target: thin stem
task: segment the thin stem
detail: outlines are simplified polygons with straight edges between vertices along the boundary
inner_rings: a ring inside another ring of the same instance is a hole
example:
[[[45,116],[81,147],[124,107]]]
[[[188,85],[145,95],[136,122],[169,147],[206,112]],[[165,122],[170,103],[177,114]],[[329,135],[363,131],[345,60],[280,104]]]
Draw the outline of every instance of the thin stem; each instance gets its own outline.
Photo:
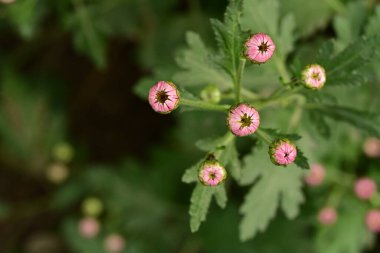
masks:
[[[275,59],[274,59],[278,72],[279,72],[282,79],[284,83],[286,83],[290,82],[291,78],[286,67],[284,63],[279,57],[275,57]]]
[[[241,58],[239,64],[238,71],[237,69],[236,77],[234,81],[236,101],[236,103],[239,103],[241,99],[241,81],[244,71],[246,60],[243,58]]]
[[[243,88],[241,88],[241,95],[246,98],[249,99],[258,99],[260,96],[257,94],[247,89]]]
[[[273,140],[272,139],[266,132],[259,129],[258,128],[256,132],[255,132],[257,136],[265,142],[270,145],[271,144]]]
[[[224,112],[230,109],[230,105],[221,105],[209,103],[204,101],[196,100],[191,100],[183,98],[181,98],[180,101],[180,105],[187,106],[191,107],[205,110],[220,111],[224,111]]]

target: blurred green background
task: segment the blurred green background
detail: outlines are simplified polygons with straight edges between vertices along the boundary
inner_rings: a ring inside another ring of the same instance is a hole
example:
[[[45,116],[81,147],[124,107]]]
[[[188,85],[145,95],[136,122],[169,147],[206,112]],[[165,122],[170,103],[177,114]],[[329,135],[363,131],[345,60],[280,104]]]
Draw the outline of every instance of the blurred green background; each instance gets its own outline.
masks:
[[[380,241],[366,234],[361,225],[363,217],[358,214],[369,208],[348,196],[346,202],[348,213],[334,231],[327,232],[317,224],[316,215],[333,186],[327,185],[318,189],[305,189],[306,200],[297,219],[289,221],[280,212],[265,232],[246,242],[239,242],[239,207],[248,188],[239,188],[234,182],[229,185],[229,202],[225,210],[221,210],[212,204],[207,220],[196,234],[191,234],[189,227],[188,205],[192,187],[181,182],[183,171],[204,155],[193,145],[198,139],[221,135],[227,130],[216,124],[223,120],[223,115],[193,111],[162,116],[155,113],[144,99],[146,88],[159,79],[170,79],[178,68],[175,61],[177,52],[185,46],[185,33],[189,30],[199,33],[210,48],[215,44],[208,18],[222,19],[228,0],[0,0],[0,253],[99,253],[106,252],[108,235],[118,234],[126,244],[120,252],[238,253],[242,252],[267,253],[339,253],[380,252]],[[372,34],[380,31],[380,4],[375,1],[350,1],[328,0],[319,1],[285,0],[279,2],[279,15],[292,14],[296,20],[294,43],[285,61],[306,63],[315,56],[321,43],[329,38],[335,38],[337,48],[344,48],[362,34]],[[366,156],[362,146],[367,136],[346,125],[334,126],[332,136],[326,140],[318,136],[306,119],[295,129],[305,135],[303,142],[311,163],[323,163],[332,179],[337,171],[347,171],[355,176],[370,175],[380,183],[380,159]],[[367,85],[354,90],[349,89],[335,90],[341,103],[372,111],[378,111],[380,90],[380,58],[376,60],[364,70],[368,78]],[[259,73],[251,71],[255,89],[263,89],[277,80],[270,67],[262,66]],[[91,239],[84,237],[80,221],[89,216],[95,218],[89,226],[90,233],[99,225],[99,233]],[[276,113],[274,122],[280,126],[290,112]],[[242,156],[249,152],[247,143],[243,139],[238,145]],[[315,152],[315,142],[320,146]]]

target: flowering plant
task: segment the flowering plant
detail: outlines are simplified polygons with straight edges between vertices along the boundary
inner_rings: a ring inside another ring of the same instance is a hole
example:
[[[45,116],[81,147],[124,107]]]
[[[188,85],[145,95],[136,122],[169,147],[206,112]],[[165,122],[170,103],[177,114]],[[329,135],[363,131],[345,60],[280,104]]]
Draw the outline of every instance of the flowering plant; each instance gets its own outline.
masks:
[[[339,104],[332,89],[341,86],[362,84],[365,75],[357,71],[372,60],[377,52],[380,37],[374,29],[368,29],[367,36],[360,37],[340,48],[338,43],[331,41],[324,43],[315,57],[304,64],[298,59],[289,60],[289,54],[294,50],[297,37],[294,31],[296,26],[294,18],[291,14],[280,17],[278,1],[242,0],[230,0],[223,22],[212,18],[211,22],[217,44],[217,51],[212,50],[205,46],[199,35],[192,32],[187,33],[188,48],[180,52],[177,61],[180,68],[172,78],[175,82],[161,81],[150,84],[149,101],[154,110],[161,113],[170,113],[179,106],[180,110],[201,110],[223,112],[227,123],[221,121],[216,123],[227,132],[221,137],[203,139],[197,142],[196,146],[205,153],[198,163],[186,170],[182,178],[184,183],[196,183],[190,202],[190,228],[195,233],[205,219],[213,196],[221,208],[225,208],[227,201],[227,189],[233,180],[240,186],[252,185],[240,209],[242,216],[240,227],[240,239],[245,240],[252,238],[259,232],[264,230],[280,207],[289,219],[295,218],[304,199],[301,189],[304,175],[310,167],[305,154],[310,155],[315,147],[306,147],[304,153],[300,133],[292,133],[297,130],[308,137],[317,133],[328,139],[331,135],[329,124],[330,120],[346,122],[358,128],[363,133],[379,137],[380,132],[373,114],[350,107]],[[338,216],[335,209],[338,203],[333,201],[320,212],[319,219],[322,224],[334,224]],[[322,166],[314,168],[306,180],[311,185],[319,185],[326,175]],[[239,151],[239,142],[248,137],[246,144],[251,146],[252,152],[244,156]],[[273,108],[287,115],[287,125],[278,124],[279,114]],[[262,75],[272,75],[271,83],[259,84]],[[270,10],[275,14],[270,17],[256,17]],[[307,127],[299,129],[305,115],[308,123]],[[209,129],[209,135],[213,135],[213,129]],[[195,96],[196,92],[200,92],[201,96]],[[365,188],[363,195],[369,194]],[[313,155],[313,162],[318,158]],[[172,77],[168,76],[164,80]]]

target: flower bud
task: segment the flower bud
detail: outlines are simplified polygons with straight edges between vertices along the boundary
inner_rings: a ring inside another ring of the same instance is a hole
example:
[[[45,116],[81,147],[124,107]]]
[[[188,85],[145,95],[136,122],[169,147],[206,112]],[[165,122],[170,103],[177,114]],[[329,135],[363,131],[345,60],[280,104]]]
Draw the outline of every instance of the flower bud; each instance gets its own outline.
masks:
[[[377,190],[377,186],[375,182],[371,179],[366,177],[358,179],[355,183],[355,191],[356,195],[359,199],[366,200],[371,199],[369,198],[373,197]]]
[[[98,235],[100,228],[99,222],[96,219],[88,217],[80,220],[79,225],[79,231],[82,236],[87,239],[89,239],[93,238],[97,235]]]
[[[274,52],[276,47],[274,43],[270,37],[266,34],[262,33],[252,35],[246,42],[245,45],[245,55],[247,59],[254,63],[264,63],[269,60],[272,56]]]
[[[363,146],[363,149],[366,155],[371,158],[376,158],[380,157],[380,140],[374,137],[366,139],[366,140]]]
[[[321,224],[326,225],[331,225],[335,223],[337,219],[337,213],[335,209],[336,208],[330,207],[323,207],[325,208],[321,209],[318,215],[318,219]]]
[[[272,142],[272,143],[269,147],[269,154],[272,162],[276,165],[286,166],[294,162],[296,158],[297,154],[296,146],[289,140],[285,138],[281,138]]]
[[[260,118],[259,114],[256,109],[251,106],[247,104],[241,103],[231,108],[229,112],[227,120],[227,124],[229,128],[234,135],[240,136],[244,136],[249,135],[255,132],[259,126],[260,122]]]
[[[324,85],[326,81],[326,74],[325,69],[321,66],[317,64],[312,64],[307,66],[306,67],[302,73],[302,80],[304,83],[305,87],[315,90],[317,90],[321,89]]]
[[[104,245],[105,248],[108,253],[117,253],[123,251],[125,247],[125,241],[123,237],[121,235],[117,234],[111,234],[106,237]]]
[[[369,230],[373,232],[379,233],[380,231],[380,210],[374,209],[372,209],[367,213],[365,222],[368,229]]]
[[[305,183],[311,186],[319,186],[323,181],[325,177],[325,169],[322,165],[318,164],[312,164],[310,170],[306,176],[305,177]]]
[[[150,104],[154,111],[159,112],[157,113],[167,114],[174,110],[178,107],[180,94],[176,87],[174,83],[170,82],[163,81],[159,81],[150,89],[148,99]]]
[[[101,200],[97,198],[93,197],[91,197],[85,199],[82,204],[82,211],[84,215],[89,216],[96,217],[100,215],[103,210],[103,204]]]
[[[201,166],[198,172],[198,177],[201,183],[206,186],[216,186],[222,183],[223,183],[227,176],[227,173],[224,167],[220,165],[218,161],[216,160],[206,160]]]
[[[217,104],[218,103],[220,102],[221,98],[221,92],[219,88],[217,86],[213,85],[209,85],[203,89],[202,90],[200,94],[200,96],[204,101]]]

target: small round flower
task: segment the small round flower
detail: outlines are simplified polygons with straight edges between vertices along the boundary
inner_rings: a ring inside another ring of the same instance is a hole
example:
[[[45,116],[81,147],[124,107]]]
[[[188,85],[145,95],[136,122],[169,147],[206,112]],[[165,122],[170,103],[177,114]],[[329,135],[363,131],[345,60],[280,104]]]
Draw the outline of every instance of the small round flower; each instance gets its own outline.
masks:
[[[95,197],[88,197],[90,198],[86,198],[82,203],[82,204],[81,208],[84,215],[88,216],[95,217],[99,216],[102,212],[104,207],[103,208],[103,204],[101,200]]]
[[[226,178],[227,177],[227,173],[224,167],[219,164],[216,160],[211,160],[213,161],[208,161],[204,162],[200,168],[198,173],[198,177],[201,183],[206,186],[216,186],[222,183]]]
[[[85,238],[89,239],[93,238],[99,233],[100,227],[99,223],[96,219],[88,217],[80,220],[79,225],[79,231],[81,235]]]
[[[110,234],[112,235],[108,235],[105,240],[104,246],[107,252],[112,253],[117,253],[123,251],[125,247],[125,241],[123,237],[121,235],[117,234]]]
[[[326,81],[326,74],[325,69],[321,66],[317,64],[312,64],[307,66],[306,67],[302,73],[302,79],[304,83],[304,85],[308,88],[316,90],[321,89],[324,85]]]
[[[201,91],[200,96],[202,99],[203,100],[211,103],[215,103],[216,104],[220,102],[221,98],[221,92],[219,88],[217,86],[213,85],[208,85]]]
[[[377,186],[375,182],[371,179],[366,177],[358,179],[355,183],[355,191],[356,195],[359,199],[366,200],[370,199],[375,194],[377,190]]]
[[[163,81],[159,81],[150,89],[148,99],[150,104],[154,111],[164,114],[170,113],[172,111],[177,108],[179,101],[180,94],[176,87],[174,83]]]
[[[259,114],[256,109],[251,106],[247,104],[239,104],[231,108],[228,115],[227,122],[228,126],[232,133],[238,136],[245,136],[251,134],[255,132],[259,126],[260,122],[260,118]]]
[[[369,157],[371,158],[375,158],[380,157],[380,140],[374,137],[366,139],[366,140],[363,146],[364,153]]]
[[[366,225],[368,229],[369,230],[373,232],[379,233],[380,231],[380,210],[374,209],[373,209],[369,211],[366,216]]]
[[[337,213],[335,209],[336,208],[330,207],[325,207],[319,211],[318,218],[319,222],[324,225],[331,225],[335,223],[337,219]]]
[[[311,186],[316,186],[320,185],[323,181],[325,177],[325,169],[322,165],[318,164],[312,164],[311,167],[310,171],[308,173],[305,177],[305,183]]]
[[[245,54],[247,58],[248,59],[254,63],[264,63],[269,60],[272,56],[274,52],[276,47],[274,43],[270,37],[266,34],[262,33],[258,33],[253,35],[246,41],[245,46],[246,49]]]
[[[283,138],[273,141],[272,143],[269,147],[269,154],[273,163],[276,165],[280,165],[285,166],[290,164],[294,162],[296,158],[297,154],[297,150],[295,145],[289,140],[284,138]]]

